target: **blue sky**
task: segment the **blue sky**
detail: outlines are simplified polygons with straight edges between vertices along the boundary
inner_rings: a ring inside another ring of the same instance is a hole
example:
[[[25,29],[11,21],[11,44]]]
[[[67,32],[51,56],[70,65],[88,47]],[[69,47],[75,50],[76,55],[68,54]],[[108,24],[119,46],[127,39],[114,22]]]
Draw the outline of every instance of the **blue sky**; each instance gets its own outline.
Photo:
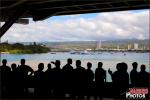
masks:
[[[44,41],[76,41],[103,40],[126,39],[130,39],[134,38],[139,39],[148,39],[149,37],[149,10],[135,10],[133,11],[112,12],[106,13],[101,13],[81,14],[75,15],[61,16],[57,16],[51,17],[43,21],[39,21],[35,22],[30,19],[30,23],[27,25],[18,24],[14,24],[6,33],[2,38],[2,42],[7,40],[11,42],[23,42]]]

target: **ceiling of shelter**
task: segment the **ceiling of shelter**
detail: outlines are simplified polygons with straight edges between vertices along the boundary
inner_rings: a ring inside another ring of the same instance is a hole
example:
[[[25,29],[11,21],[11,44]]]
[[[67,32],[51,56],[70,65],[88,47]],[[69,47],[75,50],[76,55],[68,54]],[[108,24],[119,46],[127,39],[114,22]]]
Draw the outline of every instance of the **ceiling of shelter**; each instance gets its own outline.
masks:
[[[24,12],[20,18],[33,18],[34,21],[43,20],[52,16],[64,15],[77,14],[89,13],[104,12],[118,11],[129,10],[145,9],[149,9],[150,7],[150,0],[69,0],[71,1],[67,0],[1,0],[0,9],[1,12],[0,21],[6,21],[9,17],[13,16],[13,14],[17,13]]]

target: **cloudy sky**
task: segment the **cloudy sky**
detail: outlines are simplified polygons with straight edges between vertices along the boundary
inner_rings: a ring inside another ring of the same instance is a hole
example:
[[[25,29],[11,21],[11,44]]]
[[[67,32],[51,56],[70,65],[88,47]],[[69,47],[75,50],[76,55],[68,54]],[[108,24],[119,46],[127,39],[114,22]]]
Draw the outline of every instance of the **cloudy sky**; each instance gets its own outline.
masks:
[[[43,21],[39,21],[35,22],[30,19],[30,23],[27,25],[18,24],[14,24],[6,33],[2,38],[1,41],[5,41],[7,40],[10,42],[20,42],[47,41],[77,41],[98,40],[104,40],[125,39],[134,39],[132,38],[141,39],[148,39],[149,37],[149,10],[138,10],[136,11],[125,11],[121,12],[101,13],[88,14],[78,15],[62,16],[52,17],[47,19]]]

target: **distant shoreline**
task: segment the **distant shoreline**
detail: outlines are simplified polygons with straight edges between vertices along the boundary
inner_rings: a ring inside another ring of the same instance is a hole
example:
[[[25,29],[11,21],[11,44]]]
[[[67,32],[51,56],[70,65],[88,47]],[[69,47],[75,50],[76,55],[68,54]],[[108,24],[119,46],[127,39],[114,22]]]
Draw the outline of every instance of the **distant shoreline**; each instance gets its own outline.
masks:
[[[150,53],[150,50],[119,50],[121,51],[115,50],[94,50],[96,51],[92,50],[87,52],[115,52],[113,53],[122,52],[123,53],[128,52],[141,53]],[[37,54],[37,53],[16,53],[4,52],[0,52],[0,54]],[[46,53],[50,53],[54,54],[58,52],[71,52],[69,51],[50,51]],[[78,50],[79,52],[82,50]],[[39,52],[38,55],[39,54],[40,54]],[[41,53],[41,54],[42,54],[43,53]]]
[[[10,52],[0,52],[0,54],[10,54]]]
[[[150,52],[150,50],[89,50],[91,51],[86,50],[89,52],[129,52],[142,53],[146,53]],[[59,52],[69,52],[71,51],[65,50],[58,51],[60,50],[56,51],[51,51],[48,53]],[[85,50],[77,50],[78,52],[83,51]]]

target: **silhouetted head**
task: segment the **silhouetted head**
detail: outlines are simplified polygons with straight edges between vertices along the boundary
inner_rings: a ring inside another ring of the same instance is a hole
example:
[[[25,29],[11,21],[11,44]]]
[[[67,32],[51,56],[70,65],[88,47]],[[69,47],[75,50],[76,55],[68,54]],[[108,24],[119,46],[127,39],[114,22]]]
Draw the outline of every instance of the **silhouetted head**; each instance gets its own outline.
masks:
[[[102,62],[98,62],[98,68],[102,68],[103,64]]]
[[[128,67],[126,63],[122,62],[121,65],[122,65],[121,69],[124,71],[128,71],[127,70]]]
[[[13,71],[16,70],[17,66],[14,62],[12,65],[11,63],[11,67]]]
[[[92,65],[92,63],[88,62],[87,64],[87,68],[90,69],[91,69]]]
[[[138,62],[134,62],[132,63],[133,69],[137,69],[138,64],[136,63]]]
[[[39,63],[38,68],[39,71],[42,71],[44,68],[44,63]]]
[[[60,68],[60,64],[61,64],[60,60],[56,60],[55,64],[57,68]]]
[[[47,65],[48,69],[51,69],[51,64],[50,63]]]
[[[25,59],[21,59],[21,65],[25,65]]]
[[[79,67],[81,66],[81,61],[80,60],[76,60],[76,66]]]
[[[141,72],[145,72],[146,66],[142,64],[141,67]]]
[[[7,60],[5,59],[3,59],[2,62],[3,65],[6,65],[7,64]]]
[[[72,59],[70,58],[68,58],[67,61],[68,64],[72,64]]]

